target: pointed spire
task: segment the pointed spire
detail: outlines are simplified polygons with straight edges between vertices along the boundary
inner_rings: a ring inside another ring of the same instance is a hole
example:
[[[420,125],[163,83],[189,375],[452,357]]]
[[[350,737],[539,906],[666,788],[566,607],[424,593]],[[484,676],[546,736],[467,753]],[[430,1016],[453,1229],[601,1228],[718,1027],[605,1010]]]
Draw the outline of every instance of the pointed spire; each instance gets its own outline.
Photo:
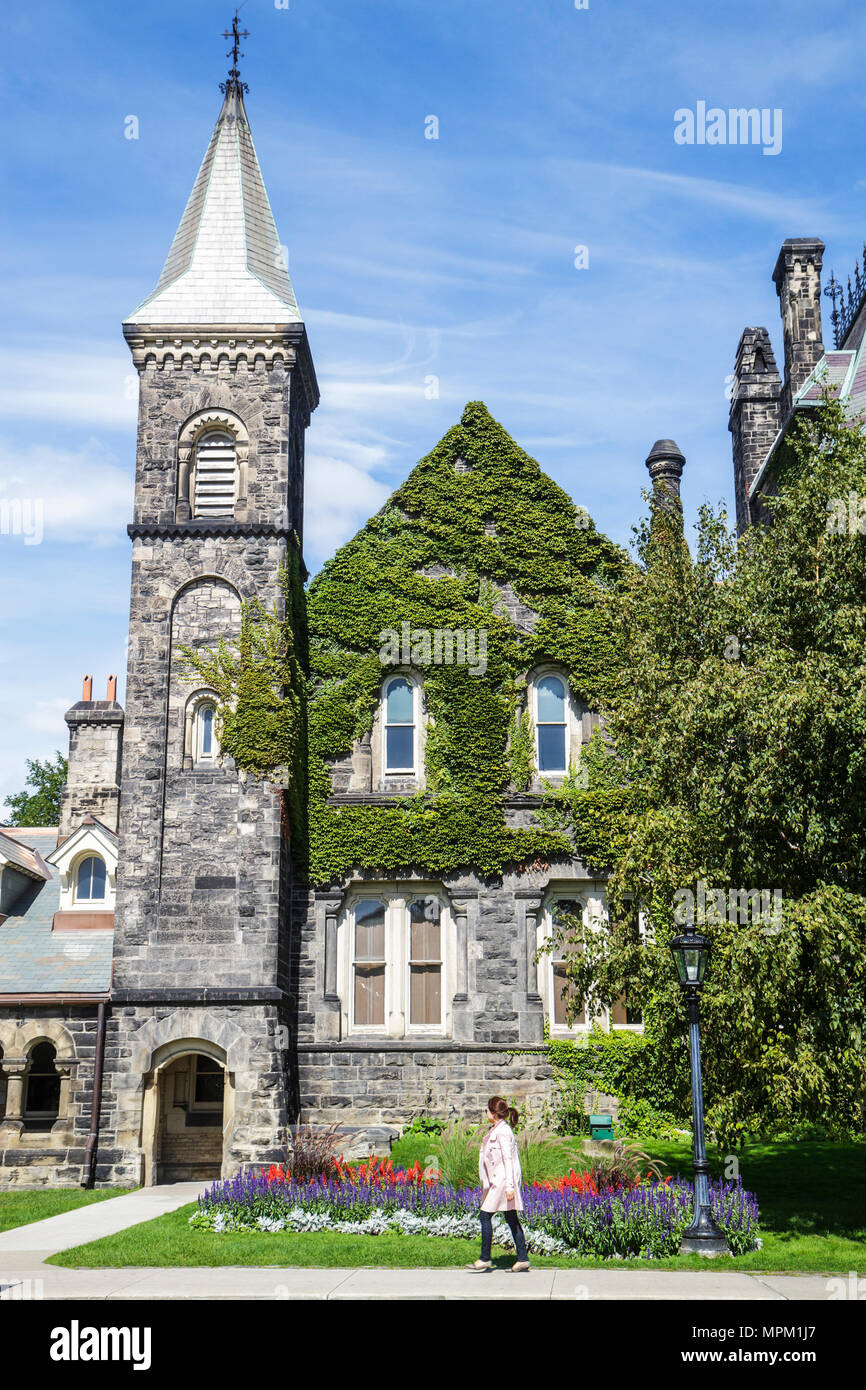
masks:
[[[281,246],[253,142],[244,105],[245,83],[241,82],[237,64],[239,35],[236,14],[233,26],[233,66],[225,83],[221,84],[225,100],[155,291],[127,318],[126,323],[183,326],[278,324],[302,320],[288,272],[285,248]]]

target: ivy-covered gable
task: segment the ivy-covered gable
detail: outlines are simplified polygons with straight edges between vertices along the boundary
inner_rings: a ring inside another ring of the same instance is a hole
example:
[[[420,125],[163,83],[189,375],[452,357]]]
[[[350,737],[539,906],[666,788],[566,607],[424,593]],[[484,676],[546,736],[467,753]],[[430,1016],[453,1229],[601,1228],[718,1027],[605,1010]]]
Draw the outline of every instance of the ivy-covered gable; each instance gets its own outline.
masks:
[[[440,874],[468,868],[493,876],[507,867],[572,853],[566,838],[548,831],[507,826],[502,798],[527,786],[532,773],[532,742],[524,712],[527,674],[542,663],[554,663],[568,673],[574,695],[593,708],[602,701],[614,666],[603,595],[620,577],[626,557],[511,438],[481,403],[475,401],[374,518],[326,564],[309,589],[310,679],[310,836],[312,877],[319,882],[335,881],[354,866],[391,872],[416,868]],[[380,657],[388,633],[408,634],[410,664],[424,685],[427,724],[424,792],[386,804],[344,804],[332,796],[330,764],[351,754],[354,742],[372,730],[383,681],[391,670]],[[440,631],[484,634],[485,662],[431,661],[422,636]]]

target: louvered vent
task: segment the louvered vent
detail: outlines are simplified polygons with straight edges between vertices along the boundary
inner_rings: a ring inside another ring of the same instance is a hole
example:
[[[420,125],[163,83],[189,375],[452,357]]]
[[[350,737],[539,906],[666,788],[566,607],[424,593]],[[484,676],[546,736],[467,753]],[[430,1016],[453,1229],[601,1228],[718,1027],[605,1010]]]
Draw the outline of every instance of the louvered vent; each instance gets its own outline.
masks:
[[[234,515],[236,468],[235,444],[232,436],[226,433],[209,433],[200,440],[196,450],[194,511],[196,516],[213,517]]]

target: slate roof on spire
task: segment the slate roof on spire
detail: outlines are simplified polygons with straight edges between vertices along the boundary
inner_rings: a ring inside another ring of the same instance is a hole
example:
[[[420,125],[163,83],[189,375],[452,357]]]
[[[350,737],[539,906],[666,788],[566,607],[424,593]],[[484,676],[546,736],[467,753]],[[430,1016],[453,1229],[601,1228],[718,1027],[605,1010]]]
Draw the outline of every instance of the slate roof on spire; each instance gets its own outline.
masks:
[[[301,316],[287,269],[249,127],[240,84],[229,81],[218,120],[155,291],[126,319],[127,323],[197,326],[297,322]]]

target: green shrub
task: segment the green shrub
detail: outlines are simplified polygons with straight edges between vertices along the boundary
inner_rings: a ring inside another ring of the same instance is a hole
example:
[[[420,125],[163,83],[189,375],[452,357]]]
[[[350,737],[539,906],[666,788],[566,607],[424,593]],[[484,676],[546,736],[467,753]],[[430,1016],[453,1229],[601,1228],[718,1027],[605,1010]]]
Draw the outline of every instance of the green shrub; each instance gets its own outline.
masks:
[[[687,1126],[682,1122],[678,1122],[674,1116],[656,1109],[646,1100],[637,1100],[626,1097],[620,1101],[616,1126],[618,1135],[646,1139],[669,1140],[682,1137],[680,1132]]]

